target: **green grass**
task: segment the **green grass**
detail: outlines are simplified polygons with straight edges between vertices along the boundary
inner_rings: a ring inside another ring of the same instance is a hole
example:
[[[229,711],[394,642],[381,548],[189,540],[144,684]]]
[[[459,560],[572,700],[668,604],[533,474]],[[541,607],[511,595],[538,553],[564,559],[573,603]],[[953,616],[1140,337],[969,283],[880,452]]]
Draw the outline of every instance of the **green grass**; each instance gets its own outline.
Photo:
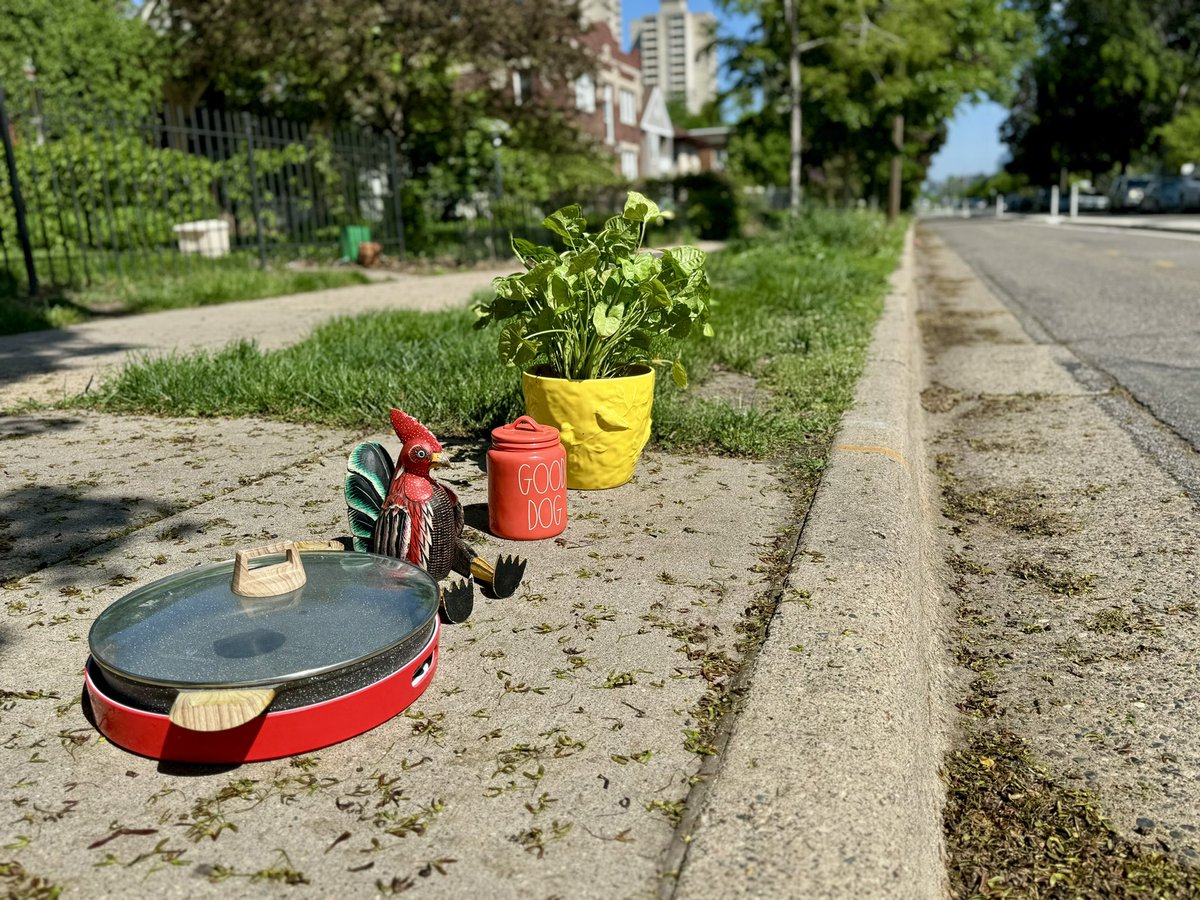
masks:
[[[766,402],[744,410],[673,388],[668,377],[660,378],[656,400],[654,440],[662,447],[765,458],[824,445],[850,401],[901,240],[902,228],[888,228],[874,215],[813,212],[789,231],[737,245],[712,259],[715,339],[692,339],[682,350],[694,383],[701,383],[717,366],[754,376],[769,393]],[[293,347],[265,353],[247,341],[218,351],[137,360],[103,385],[97,394],[74,402],[110,411],[203,416],[261,416],[358,428],[383,428],[389,406],[401,406],[443,436],[479,437],[522,412],[519,375],[497,362],[496,333],[474,331],[471,312],[459,310],[435,313],[389,312],[335,320]]]
[[[43,298],[32,300],[16,296],[16,290],[0,291],[0,334],[12,334],[73,324],[96,315],[122,315],[254,299],[366,283],[367,277],[356,270],[295,270],[280,268],[261,269],[240,259],[229,262],[204,262],[172,272],[164,272],[142,267],[132,270],[123,277],[111,277],[89,287],[48,291]]]

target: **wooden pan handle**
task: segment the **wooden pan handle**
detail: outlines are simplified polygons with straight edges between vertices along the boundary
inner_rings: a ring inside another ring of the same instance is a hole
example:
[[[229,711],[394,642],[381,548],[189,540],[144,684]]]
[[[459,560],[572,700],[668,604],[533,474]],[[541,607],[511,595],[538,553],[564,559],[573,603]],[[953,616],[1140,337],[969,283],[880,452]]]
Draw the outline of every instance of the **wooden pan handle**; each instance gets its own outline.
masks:
[[[325,551],[343,551],[347,548],[341,540],[315,540],[313,541],[296,541],[295,546],[302,552]]]
[[[169,713],[169,718],[172,723],[185,729],[204,732],[225,731],[242,725],[264,712],[274,698],[276,692],[274,688],[258,688],[254,689],[206,690],[182,691],[178,693]]]
[[[231,586],[234,593],[244,597],[273,597],[296,590],[306,583],[307,577],[302,564],[299,549],[294,542],[283,542],[249,550],[238,551],[236,555]],[[286,560],[281,564],[250,569],[249,562],[254,559],[280,553],[286,554]]]

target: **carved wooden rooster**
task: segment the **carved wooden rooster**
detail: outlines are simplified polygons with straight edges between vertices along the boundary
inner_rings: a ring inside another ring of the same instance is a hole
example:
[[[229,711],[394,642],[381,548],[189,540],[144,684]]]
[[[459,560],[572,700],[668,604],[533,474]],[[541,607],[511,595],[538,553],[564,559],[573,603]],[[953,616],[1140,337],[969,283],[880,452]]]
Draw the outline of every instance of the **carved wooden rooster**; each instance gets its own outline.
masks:
[[[349,520],[355,549],[410,561],[441,582],[453,570],[467,580],[441,586],[441,613],[444,620],[457,623],[467,620],[473,607],[472,575],[497,597],[509,597],[521,583],[526,562],[511,556],[499,557],[494,566],[483,561],[463,539],[464,511],[454,492],[434,479],[429,470],[439,465],[443,448],[430,432],[414,418],[399,410],[391,409],[391,422],[403,446],[395,465],[384,446],[376,442],[362,442],[350,453],[345,488]]]

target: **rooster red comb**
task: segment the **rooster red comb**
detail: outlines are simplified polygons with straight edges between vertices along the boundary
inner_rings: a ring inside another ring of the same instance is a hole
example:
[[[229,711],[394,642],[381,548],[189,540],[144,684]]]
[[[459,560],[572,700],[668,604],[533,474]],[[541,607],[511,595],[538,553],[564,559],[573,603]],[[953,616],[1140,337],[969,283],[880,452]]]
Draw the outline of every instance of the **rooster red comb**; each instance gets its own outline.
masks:
[[[428,443],[432,452],[441,452],[443,448],[431,432],[416,419],[400,410],[392,408],[390,412],[391,422],[397,435],[405,446],[412,440],[423,439]]]

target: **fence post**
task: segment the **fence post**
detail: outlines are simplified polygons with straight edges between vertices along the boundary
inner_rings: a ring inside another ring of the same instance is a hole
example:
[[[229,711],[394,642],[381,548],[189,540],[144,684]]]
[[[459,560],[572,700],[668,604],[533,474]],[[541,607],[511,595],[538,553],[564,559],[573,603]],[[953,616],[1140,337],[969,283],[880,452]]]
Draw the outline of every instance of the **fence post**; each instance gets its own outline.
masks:
[[[397,147],[394,134],[388,132],[387,136],[394,211],[396,222],[398,246],[398,258],[402,260],[405,258],[405,234],[399,174],[398,157]]]
[[[21,244],[28,281],[28,288],[30,295],[38,295],[39,288],[23,198],[21,193],[3,87],[0,85],[0,138],[3,142],[19,240]]]
[[[266,268],[266,257],[261,212],[261,200],[254,162],[253,143],[253,123],[251,114],[243,111],[243,121],[247,143],[248,155],[248,170],[252,191],[252,201],[260,266],[261,270]]]

